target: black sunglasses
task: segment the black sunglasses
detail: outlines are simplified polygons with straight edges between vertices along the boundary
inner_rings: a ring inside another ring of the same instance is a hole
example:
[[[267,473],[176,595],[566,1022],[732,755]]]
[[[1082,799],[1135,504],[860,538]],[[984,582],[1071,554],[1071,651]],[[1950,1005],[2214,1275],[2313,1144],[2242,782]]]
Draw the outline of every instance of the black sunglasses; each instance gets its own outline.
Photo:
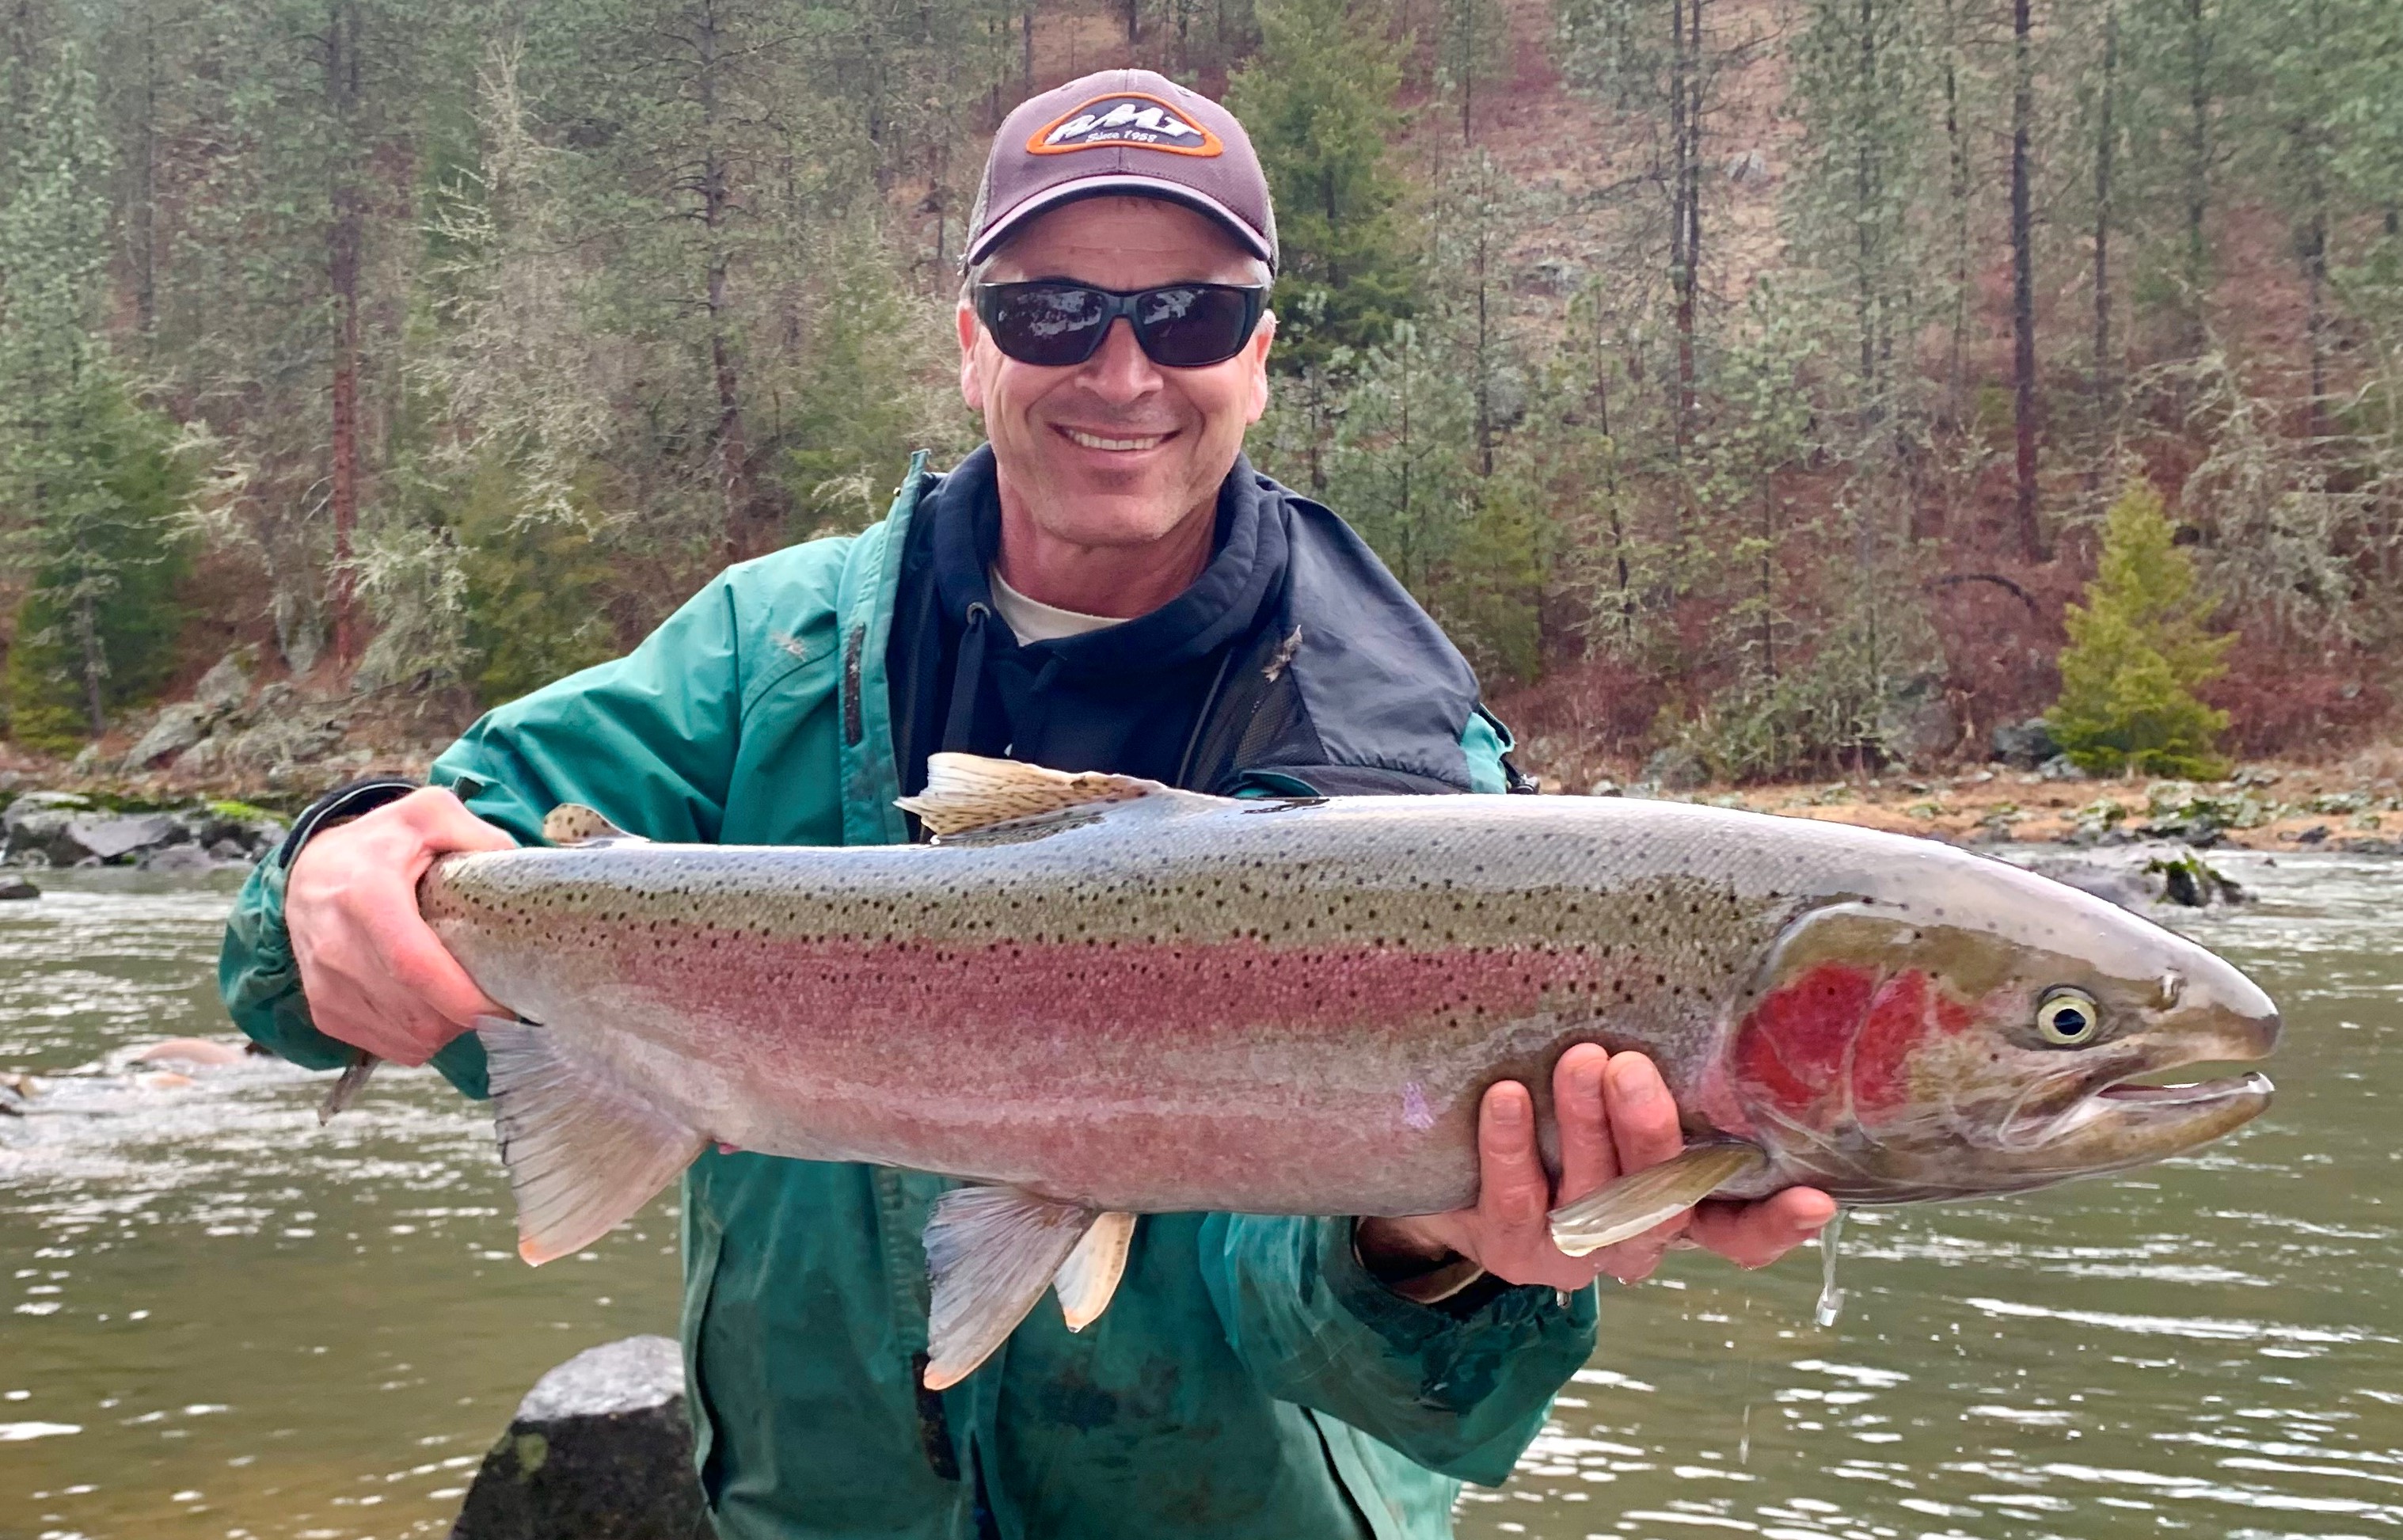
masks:
[[[1126,317],[1143,352],[1157,365],[1172,368],[1202,368],[1224,362],[1239,354],[1250,339],[1266,306],[1267,288],[1208,283],[1177,284],[1134,291],[1118,291],[1060,280],[978,284],[974,309],[1002,354],[1017,361],[1041,367],[1068,367],[1083,363],[1097,351],[1118,316]]]

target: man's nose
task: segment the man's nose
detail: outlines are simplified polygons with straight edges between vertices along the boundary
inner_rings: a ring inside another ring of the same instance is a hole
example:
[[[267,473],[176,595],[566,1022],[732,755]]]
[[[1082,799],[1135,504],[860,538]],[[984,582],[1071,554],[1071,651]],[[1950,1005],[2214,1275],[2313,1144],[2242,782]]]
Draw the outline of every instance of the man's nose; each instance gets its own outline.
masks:
[[[1142,350],[1128,318],[1115,317],[1102,344],[1083,366],[1082,382],[1095,395],[1113,404],[1126,405],[1160,389],[1163,382],[1159,368]]]

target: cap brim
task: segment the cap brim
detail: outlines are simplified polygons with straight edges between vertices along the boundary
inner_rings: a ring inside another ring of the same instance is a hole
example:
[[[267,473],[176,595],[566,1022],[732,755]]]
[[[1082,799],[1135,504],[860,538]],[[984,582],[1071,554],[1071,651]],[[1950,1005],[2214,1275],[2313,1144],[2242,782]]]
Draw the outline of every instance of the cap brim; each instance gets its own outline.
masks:
[[[1152,197],[1182,204],[1215,219],[1229,232],[1247,252],[1268,264],[1274,273],[1278,257],[1267,240],[1216,199],[1171,180],[1131,172],[1084,177],[1036,192],[992,222],[963,257],[964,267],[984,260],[1019,228],[1041,214],[1066,203],[1096,196],[1119,195]]]

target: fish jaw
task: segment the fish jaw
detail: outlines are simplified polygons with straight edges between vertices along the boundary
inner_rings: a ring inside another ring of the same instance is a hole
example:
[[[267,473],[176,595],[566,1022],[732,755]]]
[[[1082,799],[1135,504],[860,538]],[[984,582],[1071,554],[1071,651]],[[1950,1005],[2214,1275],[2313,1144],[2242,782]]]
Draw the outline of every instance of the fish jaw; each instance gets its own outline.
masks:
[[[2226,961],[2196,948],[2158,981],[2156,1011],[2141,1027],[2102,1047],[2049,1096],[2030,1096],[2004,1131],[2005,1141],[2073,1175],[2117,1171],[2180,1154],[2233,1132],[2267,1110],[2275,1090],[2269,1077],[2258,1072],[2179,1084],[2148,1081],[2193,1064],[2257,1062],[2273,1052],[2283,1033],[2280,1011],[2263,990]]]
[[[1880,1203],[2015,1192],[2164,1159],[2236,1131],[2268,1106],[2270,1081],[2257,1074],[2174,1088],[2135,1082],[2194,1063],[2257,1061],[2274,1049],[2281,1026],[2275,1004],[2237,968],[2182,937],[2098,903],[2092,916],[2049,914],[2040,925],[2027,923],[2028,901],[2061,902],[2007,879],[1982,908],[1957,904],[1941,923],[1868,902],[1835,903],[1799,918],[1778,942],[1729,1033],[1725,1080],[1747,1127],[1736,1131],[1771,1151],[1773,1169],[1755,1187],[1813,1183],[1848,1202]],[[2091,995],[2105,1028],[2090,1043],[2074,1047],[2045,1041],[2033,1021],[2042,1000],[2064,986]]]

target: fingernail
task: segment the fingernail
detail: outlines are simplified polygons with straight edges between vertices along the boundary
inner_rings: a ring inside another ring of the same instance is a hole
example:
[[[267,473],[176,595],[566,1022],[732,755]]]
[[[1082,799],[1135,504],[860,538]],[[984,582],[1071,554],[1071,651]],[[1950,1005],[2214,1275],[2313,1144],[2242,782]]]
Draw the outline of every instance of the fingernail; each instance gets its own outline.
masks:
[[[1494,1103],[1492,1109],[1492,1116],[1497,1124],[1515,1126],[1523,1120],[1526,1110],[1525,1103],[1519,1097],[1505,1097]]]

